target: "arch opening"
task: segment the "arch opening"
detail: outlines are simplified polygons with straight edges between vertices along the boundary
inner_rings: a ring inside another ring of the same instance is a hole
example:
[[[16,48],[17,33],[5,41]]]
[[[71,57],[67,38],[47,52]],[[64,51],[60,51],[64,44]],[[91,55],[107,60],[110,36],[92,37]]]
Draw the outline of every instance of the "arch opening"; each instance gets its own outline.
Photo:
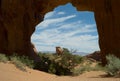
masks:
[[[53,52],[55,51],[55,47],[58,46],[65,48],[68,48],[69,50],[73,49],[77,50],[78,54],[80,52],[88,53],[92,53],[92,52],[100,50],[99,48],[98,41],[98,35],[97,31],[96,24],[94,17],[94,13],[92,12],[84,11],[77,11],[75,7],[73,7],[71,3],[68,3],[68,4],[56,7],[53,11],[47,13],[44,18],[43,22],[39,23],[36,27],[36,31],[35,32],[32,36],[31,39],[32,41],[35,45],[38,51],[42,51],[43,52],[48,51]]]

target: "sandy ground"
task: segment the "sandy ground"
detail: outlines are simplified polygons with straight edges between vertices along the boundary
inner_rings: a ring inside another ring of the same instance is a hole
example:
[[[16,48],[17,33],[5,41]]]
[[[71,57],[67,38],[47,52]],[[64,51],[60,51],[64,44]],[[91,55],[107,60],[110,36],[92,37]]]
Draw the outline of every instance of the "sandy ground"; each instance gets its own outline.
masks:
[[[30,69],[27,69],[27,72],[24,72],[18,69],[12,64],[6,63],[7,64],[1,63],[0,64],[0,81],[120,81],[120,78],[105,78],[104,75],[107,75],[103,72],[99,71],[93,71],[85,73],[81,75],[75,77],[69,76],[58,76],[54,75],[39,71]]]

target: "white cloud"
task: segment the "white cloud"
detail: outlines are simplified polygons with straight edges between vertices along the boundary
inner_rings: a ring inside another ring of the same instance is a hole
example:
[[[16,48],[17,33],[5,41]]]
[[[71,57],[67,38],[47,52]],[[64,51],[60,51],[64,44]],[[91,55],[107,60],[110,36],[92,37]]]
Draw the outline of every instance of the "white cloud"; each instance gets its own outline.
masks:
[[[40,51],[55,51],[55,48],[52,46],[46,46],[36,45],[36,49]]]
[[[44,21],[37,25],[37,27],[41,27],[42,29],[42,27],[46,28],[47,27],[51,24],[54,24],[66,21],[66,20],[76,17],[76,15],[69,15],[71,16],[61,17],[62,18],[49,19],[44,20]]]
[[[62,12],[50,11],[52,12],[48,12],[45,16],[44,19],[50,19],[51,18],[55,15],[64,15],[65,13],[66,12]]]
[[[51,51],[49,50],[55,51],[55,46],[60,46],[65,47],[71,49],[71,48],[76,49],[79,51],[84,52],[92,52],[96,50],[99,50],[98,45],[98,44],[97,40],[98,36],[87,35],[83,35],[71,37],[67,36],[69,37],[64,38],[64,37],[63,33],[62,35],[57,35],[59,34],[55,35],[57,36],[53,35],[54,37],[47,36],[49,37],[47,38],[42,37],[44,38],[40,40],[42,40],[43,41],[39,41],[34,44],[36,45],[38,50],[41,51],[39,50],[46,51]]]
[[[64,15],[66,13],[64,12],[58,12],[58,15]]]
[[[77,49],[78,51],[85,52],[92,52],[96,50],[99,50],[98,45],[98,44],[97,40],[98,36],[86,35],[80,35],[82,36],[77,36],[70,38],[67,39],[63,42],[62,43],[63,47],[67,47],[66,46],[69,48]]]
[[[53,17],[53,16],[55,13],[55,11],[50,11],[52,12],[48,12],[46,16],[45,14],[45,19],[47,19]]]
[[[64,23],[60,25],[58,29],[65,29],[78,28],[80,26],[82,26],[82,21],[78,21],[76,22],[68,23]]]
[[[96,50],[99,50],[98,45],[98,38],[97,34],[96,36],[93,36],[89,34],[83,34],[77,35],[75,34],[82,33],[86,33],[95,32],[96,30],[94,29],[95,25],[96,24],[86,24],[79,21],[78,22],[74,22],[69,24],[63,23],[60,27],[56,28],[58,27],[54,28],[48,28],[45,30],[38,32],[40,33],[33,34],[32,39],[32,40],[35,44],[38,50],[41,51],[39,50],[46,51],[51,51],[49,50],[55,51],[55,46],[60,46],[65,47],[70,49],[71,48],[79,50],[77,51],[88,52],[92,52]],[[70,31],[66,31],[64,32],[59,30],[62,29],[64,30],[64,28]],[[71,28],[76,27],[73,29]],[[81,25],[81,27],[78,26]]]

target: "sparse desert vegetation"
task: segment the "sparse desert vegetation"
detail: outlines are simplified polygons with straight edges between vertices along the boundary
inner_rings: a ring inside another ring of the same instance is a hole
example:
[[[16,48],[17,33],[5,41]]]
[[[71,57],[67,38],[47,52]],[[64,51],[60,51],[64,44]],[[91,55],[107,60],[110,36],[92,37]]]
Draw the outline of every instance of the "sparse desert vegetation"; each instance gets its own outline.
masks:
[[[36,64],[35,68],[46,72],[52,73],[58,75],[72,75],[73,74],[72,70],[81,63],[83,62],[83,57],[78,55],[72,55],[66,48],[65,51],[63,55],[59,56],[56,54],[51,54],[39,53],[39,56],[41,60],[38,64],[37,62],[37,66]]]
[[[6,63],[8,60],[7,56],[4,54],[0,54],[0,62],[2,62]]]
[[[105,68],[106,68],[106,73],[107,71],[108,75],[113,76],[119,76],[120,78],[120,59],[111,54],[106,57],[108,62],[108,63]]]
[[[32,60],[25,56],[19,56],[16,54],[15,54],[12,56],[5,56],[4,54],[0,54],[0,79],[4,81],[16,81],[19,79],[23,81],[43,81],[80,81],[115,81],[119,81],[120,80],[120,76],[119,72],[120,70],[119,66],[120,60],[114,56],[113,55],[107,56],[108,64],[104,67],[99,64],[101,63],[97,61],[95,62],[92,61],[87,58],[78,55],[74,55],[69,52],[66,52],[64,55],[60,56],[56,55],[58,54],[39,53],[39,57],[41,58],[41,61],[36,63]],[[106,76],[106,75],[111,77],[112,78],[106,77]],[[118,78],[114,78],[114,76],[116,77]],[[18,73],[19,75],[15,74]],[[60,77],[58,76],[59,74],[60,76]],[[25,68],[28,67],[30,68]],[[33,69],[28,69],[31,68]],[[66,75],[68,76],[63,76]],[[115,62],[115,66],[114,64]],[[16,69],[15,67],[16,65]],[[15,78],[16,77],[18,78]]]
[[[30,59],[26,56],[19,56],[16,54],[11,55],[13,56],[7,56],[3,54],[0,54],[0,62],[7,63],[7,62],[12,63],[18,68],[23,71],[26,71],[26,67],[28,67],[34,69],[35,69],[46,72],[53,74],[60,75],[66,75],[77,76],[86,72],[93,71],[101,71],[105,72],[110,76],[120,76],[120,59],[112,55],[109,55],[105,58],[107,58],[108,64],[104,67],[99,64],[101,63],[97,61],[95,62],[94,62],[84,57],[77,55],[73,55],[69,50],[65,49],[66,50],[64,54],[61,56],[56,55],[58,54],[41,53],[39,51],[39,56],[41,60],[41,61],[36,63],[32,60]]]
[[[26,71],[26,67],[33,68],[34,67],[34,63],[33,60],[30,59],[26,56],[19,56],[16,54],[11,55],[13,56],[7,56],[4,54],[0,54],[0,62],[8,63],[6,62],[12,63],[19,69],[23,71]]]

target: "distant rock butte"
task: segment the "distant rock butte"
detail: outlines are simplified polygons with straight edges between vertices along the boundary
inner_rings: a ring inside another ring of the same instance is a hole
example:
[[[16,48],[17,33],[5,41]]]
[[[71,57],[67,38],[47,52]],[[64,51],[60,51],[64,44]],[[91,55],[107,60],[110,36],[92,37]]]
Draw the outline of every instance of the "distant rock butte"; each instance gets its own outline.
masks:
[[[47,12],[51,11],[55,8],[60,5],[66,4],[66,3],[70,2],[76,7],[78,11],[90,11],[94,12],[99,36],[99,45],[101,50],[101,54],[103,63],[106,63],[105,58],[106,55],[110,53],[116,55],[114,56],[120,57],[120,14],[120,7],[119,9],[120,4],[120,0],[0,0],[0,52],[2,53],[11,54],[14,52],[21,54],[27,55],[32,57],[36,57],[36,56],[31,44],[31,36],[33,33],[37,24],[43,21],[44,16]]]

